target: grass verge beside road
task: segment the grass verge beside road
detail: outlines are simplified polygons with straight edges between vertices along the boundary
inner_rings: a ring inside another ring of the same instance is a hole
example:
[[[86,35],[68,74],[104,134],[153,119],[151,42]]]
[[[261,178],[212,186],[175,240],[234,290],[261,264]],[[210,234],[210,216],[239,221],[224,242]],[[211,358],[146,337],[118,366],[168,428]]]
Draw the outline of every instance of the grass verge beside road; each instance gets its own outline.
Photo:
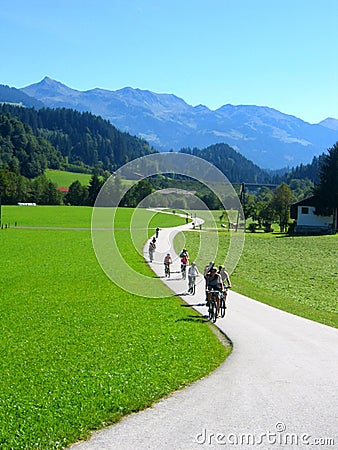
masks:
[[[338,272],[337,257],[338,235],[294,237],[276,233],[246,233],[243,252],[238,264],[231,277],[234,290],[245,295],[291,313],[338,328],[337,300]],[[210,260],[208,255],[198,255],[201,233],[190,231],[184,233],[185,245],[191,255],[191,261],[196,258],[198,266],[201,270]],[[222,264],[225,260],[229,245],[230,234],[225,231],[221,231],[217,233],[219,241],[216,264]],[[204,239],[216,240],[216,236],[215,232],[204,232]],[[177,249],[181,247],[183,239],[179,234],[177,244]]]

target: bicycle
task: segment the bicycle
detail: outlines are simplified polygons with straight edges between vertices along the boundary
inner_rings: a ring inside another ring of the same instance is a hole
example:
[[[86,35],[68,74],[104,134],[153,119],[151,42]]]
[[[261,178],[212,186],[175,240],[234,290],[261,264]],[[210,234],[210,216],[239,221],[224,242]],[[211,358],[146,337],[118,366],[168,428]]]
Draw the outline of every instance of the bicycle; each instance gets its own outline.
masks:
[[[221,292],[220,299],[220,311],[219,311],[221,319],[222,318],[224,318],[225,314],[226,307],[224,294],[222,293]]]
[[[187,265],[185,264],[181,264],[181,269],[182,279],[186,279],[186,269]]]
[[[209,300],[208,310],[208,314],[209,320],[210,320],[214,323],[216,322],[218,315],[218,310],[217,312],[218,306],[217,307],[218,301],[218,297],[221,293],[219,291],[211,290],[207,290],[206,292]]]
[[[165,268],[165,277],[171,278],[170,277],[170,263],[166,263],[164,264]]]
[[[225,286],[224,289],[225,289],[223,293],[221,293],[220,300],[220,314],[221,318],[224,318],[225,314],[225,311],[227,308],[226,304],[227,290],[231,288],[229,286]]]
[[[188,277],[189,281],[188,292],[192,295],[196,294],[195,293],[196,285],[196,276],[194,275],[189,275]]]

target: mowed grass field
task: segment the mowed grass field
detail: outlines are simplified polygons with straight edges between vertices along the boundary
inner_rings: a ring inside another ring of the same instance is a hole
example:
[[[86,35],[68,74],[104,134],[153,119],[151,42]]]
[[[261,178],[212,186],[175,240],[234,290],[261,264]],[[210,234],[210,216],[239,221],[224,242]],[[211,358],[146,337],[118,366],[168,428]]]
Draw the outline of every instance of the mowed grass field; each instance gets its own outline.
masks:
[[[58,186],[63,187],[69,187],[73,182],[77,180],[84,186],[88,186],[91,178],[91,174],[80,173],[72,172],[57,170],[50,169],[46,169],[45,174],[47,177],[49,179]]]
[[[291,313],[338,328],[338,313],[337,309],[338,289],[338,235],[293,237],[277,233],[246,233],[243,251],[238,264],[231,276],[232,285],[235,291]],[[213,241],[218,237],[218,252],[215,261],[216,265],[224,264],[229,246],[230,233],[226,231],[205,231],[201,233],[191,231],[177,236],[176,248],[181,249],[183,241],[189,252],[192,260],[196,260],[199,268],[203,270],[204,266],[210,261],[209,257],[199,254],[200,237],[203,233],[203,239]]]
[[[3,219],[10,218],[23,226],[44,226],[73,227],[78,229],[22,229],[13,227],[0,230],[1,259],[0,278],[0,352],[0,450],[19,449],[59,449],[88,436],[89,431],[117,421],[124,415],[144,408],[174,390],[179,389],[207,374],[218,366],[231,351],[222,345],[197,313],[187,307],[176,297],[171,297],[166,287],[158,280],[163,297],[155,299],[132,295],[113,284],[105,275],[98,264],[92,247],[90,230],[91,208],[65,207],[2,207]],[[117,238],[132,265],[152,277],[152,273],[140,256],[140,250],[128,244],[129,230],[119,230]],[[169,215],[154,215],[145,210],[138,218],[137,226],[153,228],[182,223],[182,219]],[[118,213],[119,226],[128,227],[133,210],[126,209]]]
[[[90,174],[74,172],[64,171],[62,170],[46,169],[45,172],[46,177],[58,186],[61,187],[69,187],[74,181],[78,181],[84,186],[88,186],[92,175]],[[121,183],[127,185],[132,184],[132,182],[128,180],[121,180]]]
[[[69,228],[91,228],[93,208],[85,206],[69,207],[71,206],[2,206],[2,224],[8,224],[12,227],[46,227]],[[129,228],[130,224],[142,228],[146,227],[149,231],[149,235],[155,230],[157,226],[166,227],[180,225],[184,223],[184,219],[176,215],[156,213],[138,208],[135,214],[135,209],[123,208],[116,211],[114,227],[125,228]],[[102,208],[104,217],[113,217],[114,211],[109,208]],[[109,226],[113,226],[113,222],[109,222]],[[134,224],[133,215],[135,216],[136,221]],[[104,219],[104,224],[108,221]]]

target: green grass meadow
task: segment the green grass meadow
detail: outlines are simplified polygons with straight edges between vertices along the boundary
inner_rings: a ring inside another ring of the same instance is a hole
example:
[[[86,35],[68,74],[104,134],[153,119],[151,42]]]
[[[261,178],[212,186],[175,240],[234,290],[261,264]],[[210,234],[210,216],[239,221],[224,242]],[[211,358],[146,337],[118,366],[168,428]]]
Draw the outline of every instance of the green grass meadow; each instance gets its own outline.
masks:
[[[8,228],[0,230],[1,259],[0,296],[0,352],[0,450],[19,449],[60,449],[89,435],[90,431],[118,421],[124,415],[144,408],[173,391],[181,388],[207,374],[218,366],[230,352],[230,347],[222,346],[200,315],[176,297],[170,296],[167,288],[158,280],[164,296],[156,299],[130,295],[110,281],[98,264],[92,247],[90,230],[91,209],[78,207],[2,207],[3,216],[17,220],[23,226],[53,226],[79,228],[74,230]],[[119,230],[117,239],[128,254],[130,263],[152,277],[152,272],[140,256],[140,249],[132,248],[128,243],[128,230]],[[169,215],[153,215],[146,211],[138,217],[136,226],[161,227],[182,223],[182,219]],[[133,211],[126,209],[116,214],[121,228],[128,226]]]
[[[231,276],[232,285],[235,291],[291,313],[338,328],[337,300],[338,296],[338,266],[337,261],[338,235],[316,236],[289,236],[278,233],[246,233],[243,251],[237,266]],[[199,255],[200,237],[211,242],[218,238],[218,252],[215,261],[216,265],[224,263],[229,246],[230,233],[223,230],[219,232],[213,231],[205,231],[201,233],[192,231],[179,234],[175,242],[175,249],[181,249],[184,242],[191,256],[191,260],[195,259],[201,270],[210,260],[208,255]]]
[[[73,228],[90,228],[91,224],[92,208],[83,206],[74,207],[64,206],[36,206],[2,206],[2,224],[8,224],[12,227],[50,227]]]
[[[46,169],[45,172],[46,177],[54,183],[59,187],[69,187],[74,181],[78,181],[84,186],[88,186],[92,176],[91,174],[74,172],[60,170],[50,169]],[[130,180],[121,180],[122,185],[131,185],[134,183]]]
[[[2,206],[2,223],[7,224],[11,227],[49,227],[72,228],[90,228],[92,217],[92,207],[82,206],[73,207],[69,206],[41,206]],[[157,226],[165,228],[166,227],[180,225],[184,223],[184,219],[176,215],[156,213],[140,208],[136,210],[127,208],[121,208],[116,211],[111,208],[101,208],[103,219],[102,224],[112,227],[129,228],[130,224],[137,227],[149,229],[149,235],[153,232]],[[116,223],[113,225],[114,212]],[[133,215],[134,213],[136,222],[134,224]]]
[[[46,177],[58,186],[63,187],[69,187],[74,181],[78,181],[84,186],[88,186],[92,175],[90,174],[71,172],[59,170],[47,169],[46,168],[45,173]]]

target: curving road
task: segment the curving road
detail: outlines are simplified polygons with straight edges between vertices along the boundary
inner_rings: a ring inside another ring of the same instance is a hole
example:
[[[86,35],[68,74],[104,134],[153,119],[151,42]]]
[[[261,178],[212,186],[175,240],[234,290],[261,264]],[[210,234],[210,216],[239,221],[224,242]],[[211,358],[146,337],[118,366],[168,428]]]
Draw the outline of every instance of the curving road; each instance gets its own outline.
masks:
[[[231,291],[228,296],[228,310],[224,319],[218,319],[217,325],[233,342],[233,351],[229,358],[212,374],[181,391],[176,392],[147,410],[128,416],[117,424],[94,434],[90,440],[71,446],[75,450],[111,450],[154,449],[186,450],[223,448],[244,449],[258,448],[270,450],[276,448],[291,449],[300,448],[338,449],[338,403],[337,399],[338,385],[338,333],[336,329],[301,318],[273,308]],[[161,230],[152,267],[157,274],[163,276],[163,256],[168,252],[174,254],[171,244],[174,234],[188,226]],[[187,281],[179,279],[179,258],[175,259],[171,280],[162,279],[176,293],[186,294]],[[201,278],[195,296],[184,295],[183,299],[203,314],[207,314],[205,306],[201,306],[204,299],[204,284]]]

